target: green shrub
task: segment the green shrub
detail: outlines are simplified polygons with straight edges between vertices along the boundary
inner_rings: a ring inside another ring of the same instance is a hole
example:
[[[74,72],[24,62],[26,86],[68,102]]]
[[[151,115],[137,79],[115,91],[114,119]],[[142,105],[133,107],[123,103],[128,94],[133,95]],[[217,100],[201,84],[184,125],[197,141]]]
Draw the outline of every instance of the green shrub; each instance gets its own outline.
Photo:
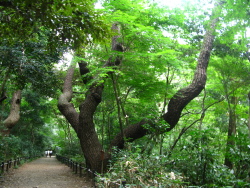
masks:
[[[11,135],[7,137],[1,137],[0,143],[0,160],[3,161],[18,157],[19,155],[20,157],[22,153],[21,146],[21,139],[12,135]]]
[[[177,172],[171,171],[163,164],[167,161],[166,160],[165,156],[158,156],[154,155],[144,156],[138,153],[134,153],[126,151],[121,151],[118,153],[114,154],[113,158],[111,162],[110,170],[102,176],[97,176],[98,187],[116,187],[125,182],[127,187],[144,187],[142,188],[149,187],[168,187],[177,188],[182,186],[182,181],[183,177]]]

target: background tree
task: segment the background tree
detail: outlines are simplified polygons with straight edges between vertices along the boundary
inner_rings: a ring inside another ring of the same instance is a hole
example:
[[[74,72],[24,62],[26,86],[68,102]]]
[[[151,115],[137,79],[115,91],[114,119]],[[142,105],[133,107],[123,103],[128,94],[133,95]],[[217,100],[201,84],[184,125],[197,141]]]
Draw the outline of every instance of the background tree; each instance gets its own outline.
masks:
[[[32,38],[41,30],[41,27],[47,29],[47,39],[50,48],[61,47],[65,45],[68,47],[76,48],[85,43],[89,43],[91,39],[90,40],[89,34],[94,39],[100,38],[106,35],[104,22],[103,22],[100,14],[94,10],[94,0],[83,1],[63,1],[54,0],[50,1],[46,0],[41,0],[35,1],[27,0],[23,1],[17,0],[12,1],[8,0],[5,0],[0,2],[0,8],[2,13],[0,18],[1,20],[1,29],[2,31],[0,37],[4,40],[10,42],[14,42],[17,40],[20,42]]]

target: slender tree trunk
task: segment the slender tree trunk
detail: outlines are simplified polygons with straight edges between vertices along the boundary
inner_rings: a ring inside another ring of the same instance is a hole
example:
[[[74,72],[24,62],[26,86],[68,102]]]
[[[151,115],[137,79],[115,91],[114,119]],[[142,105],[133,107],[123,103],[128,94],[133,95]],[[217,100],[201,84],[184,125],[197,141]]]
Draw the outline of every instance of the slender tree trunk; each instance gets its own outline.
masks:
[[[4,78],[1,84],[0,91],[0,105],[6,98],[7,100],[7,97],[5,91],[6,84],[9,77],[10,69],[8,69],[5,74],[4,77]]]
[[[123,124],[121,114],[121,109],[120,98],[119,98],[120,96],[118,95],[117,82],[117,81],[113,74],[111,74],[111,80],[112,78],[114,92],[117,106],[117,110],[118,118],[120,129],[122,136],[124,136],[123,129]]]
[[[249,107],[248,118],[248,129],[249,133],[248,131],[249,135],[249,139],[250,137],[250,91],[248,94],[248,103]]]
[[[234,96],[233,95],[230,99],[229,104],[229,116],[228,133],[227,143],[226,147],[225,162],[224,164],[230,169],[233,169],[233,163],[231,159],[230,149],[234,147],[235,143],[236,127],[236,115],[235,108],[237,104],[237,98]]]

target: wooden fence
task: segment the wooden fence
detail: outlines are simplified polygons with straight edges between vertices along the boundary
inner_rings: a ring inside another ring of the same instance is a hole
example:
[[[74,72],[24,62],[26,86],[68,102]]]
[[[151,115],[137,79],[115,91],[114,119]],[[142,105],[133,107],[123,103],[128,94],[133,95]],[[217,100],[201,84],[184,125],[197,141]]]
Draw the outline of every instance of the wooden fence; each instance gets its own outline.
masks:
[[[72,169],[75,174],[78,174],[79,172],[79,176],[82,177],[83,173],[83,169],[87,170],[87,168],[85,168],[82,164],[75,162],[72,160],[66,157],[60,156],[61,155],[56,155],[57,160],[65,164]]]
[[[91,174],[91,175],[93,182],[94,187],[96,187],[95,185],[95,181],[94,177],[99,175],[93,172],[89,169],[88,169],[81,164],[74,161],[66,157],[58,155],[56,155],[57,160],[65,164],[72,169],[74,173],[78,174],[79,172],[79,176],[82,177],[83,173],[83,169],[84,170],[90,174]],[[126,181],[122,181],[124,182],[120,182],[122,183],[120,184],[116,182],[111,182],[109,183],[114,185],[115,186],[111,186],[116,188],[125,187],[126,187]]]
[[[1,162],[0,165],[0,174],[3,174],[4,172],[8,172],[10,169],[15,167],[21,164],[21,161],[26,161],[34,157],[19,157],[13,160],[12,159],[8,160],[5,162]]]

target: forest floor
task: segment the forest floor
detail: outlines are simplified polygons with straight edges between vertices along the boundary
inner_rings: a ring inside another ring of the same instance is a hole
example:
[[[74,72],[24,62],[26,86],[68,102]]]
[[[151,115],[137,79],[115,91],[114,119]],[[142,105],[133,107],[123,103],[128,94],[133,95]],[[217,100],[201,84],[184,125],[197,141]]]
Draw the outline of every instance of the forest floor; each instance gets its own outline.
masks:
[[[0,188],[91,188],[93,184],[89,178],[85,177],[79,177],[79,175],[74,174],[71,169],[67,166],[58,161],[53,155],[51,158],[47,157],[40,158],[28,163],[23,164],[23,165],[16,169],[13,169],[7,173],[5,173],[0,183]]]

